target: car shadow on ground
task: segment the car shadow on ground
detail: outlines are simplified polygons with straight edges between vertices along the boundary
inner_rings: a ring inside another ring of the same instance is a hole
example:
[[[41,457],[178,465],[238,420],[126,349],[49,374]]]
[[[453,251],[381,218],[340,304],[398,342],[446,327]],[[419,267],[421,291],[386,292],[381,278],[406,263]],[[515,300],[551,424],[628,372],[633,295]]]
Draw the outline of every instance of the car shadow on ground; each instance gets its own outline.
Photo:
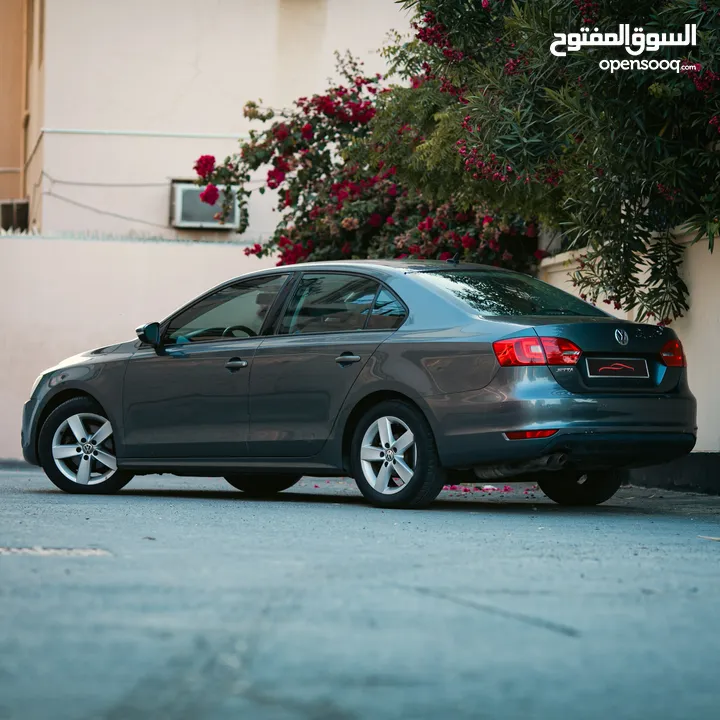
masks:
[[[535,498],[511,499],[506,495],[501,498],[473,497],[448,498],[441,496],[428,508],[419,511],[405,510],[401,512],[425,512],[496,513],[535,515],[539,514],[597,516],[620,515],[630,516],[640,514],[647,515],[672,514],[669,508],[647,508],[634,505],[613,505],[612,500],[598,507],[570,507],[557,505],[543,497]],[[290,490],[268,498],[252,498],[239,491],[225,490],[127,487],[115,495],[94,496],[121,501],[123,497],[130,497],[227,501],[260,504],[271,503],[329,505],[363,506],[372,511],[386,512],[391,509],[373,508],[360,494],[308,492]],[[54,488],[29,490],[34,494],[63,494]]]

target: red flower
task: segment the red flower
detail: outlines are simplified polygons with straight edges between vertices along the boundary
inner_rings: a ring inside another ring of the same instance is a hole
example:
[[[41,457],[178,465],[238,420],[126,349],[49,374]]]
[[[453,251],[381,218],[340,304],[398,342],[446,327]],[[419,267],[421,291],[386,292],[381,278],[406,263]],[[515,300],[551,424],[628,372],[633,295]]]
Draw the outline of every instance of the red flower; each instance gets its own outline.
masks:
[[[394,225],[395,223],[393,216],[388,216],[385,221],[387,225]]]
[[[348,241],[349,242],[345,242],[341,249],[342,254],[347,256],[351,255],[352,251],[352,246],[350,242]]]
[[[211,183],[207,185],[204,191],[200,193],[199,197],[202,202],[212,206],[216,203],[219,197],[219,189],[213,184]]]
[[[313,128],[312,124],[308,122],[303,125],[301,129],[301,133],[302,137],[306,140],[311,140],[313,137]]]
[[[533,238],[537,236],[537,227],[533,224],[529,224],[526,229],[525,235],[528,237]]]
[[[194,166],[195,171],[197,172],[198,176],[204,179],[214,171],[215,167],[215,157],[211,155],[203,155],[199,157]]]
[[[277,140],[280,142],[286,140],[290,133],[288,127],[283,122],[276,127],[272,131],[275,138]]]
[[[537,249],[533,254],[535,258],[539,261],[549,256],[549,254],[546,250],[542,249]]]
[[[258,243],[256,243],[252,246],[244,249],[244,254],[247,256],[254,255],[258,255],[262,250],[262,246]]]
[[[408,254],[404,253],[399,255],[398,255],[396,259],[404,259],[408,258]]]
[[[483,226],[484,227],[493,222],[493,217],[489,215],[485,215],[482,222]]]
[[[383,216],[378,213],[372,213],[369,218],[368,223],[373,227],[380,227],[383,223]]]
[[[409,247],[410,254],[415,255],[419,255],[421,251],[419,245],[413,245]]]
[[[473,249],[476,245],[476,240],[469,235],[470,234],[466,234],[461,237],[461,241],[463,248],[468,249]]]
[[[442,261],[451,259],[453,256],[452,252],[447,251],[443,251],[438,257],[438,259]]]
[[[397,185],[393,183],[388,189],[387,192],[388,195],[394,197],[397,195]]]
[[[269,188],[274,189],[278,187],[282,183],[285,178],[285,172],[277,168],[272,168],[274,169],[269,170],[267,176],[267,184]]]

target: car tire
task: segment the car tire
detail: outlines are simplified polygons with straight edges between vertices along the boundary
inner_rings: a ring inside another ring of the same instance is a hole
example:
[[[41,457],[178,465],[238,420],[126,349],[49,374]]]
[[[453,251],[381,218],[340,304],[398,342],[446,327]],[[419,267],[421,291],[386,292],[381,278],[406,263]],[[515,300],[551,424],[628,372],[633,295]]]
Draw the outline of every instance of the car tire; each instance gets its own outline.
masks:
[[[79,494],[110,494],[119,491],[133,478],[133,474],[117,468],[113,429],[103,408],[89,397],[79,397],[64,402],[51,412],[41,427],[38,438],[38,456],[41,467],[54,485],[65,492]]]
[[[409,403],[399,400],[388,400],[380,403],[369,410],[361,417],[354,430],[351,445],[351,470],[360,491],[369,502],[377,507],[419,509],[429,506],[441,491],[445,482],[446,474],[440,463],[434,436],[431,427],[421,412]]]
[[[569,506],[592,506],[600,504],[613,497],[622,484],[624,477],[620,471],[615,470],[584,472],[577,471],[562,471],[546,475],[542,478],[538,478],[537,483],[540,488],[550,499],[559,504]]]
[[[252,497],[268,497],[290,488],[300,481],[301,476],[297,475],[265,475],[261,474],[249,476],[249,475],[238,474],[234,475],[224,476],[228,483],[237,489]]]

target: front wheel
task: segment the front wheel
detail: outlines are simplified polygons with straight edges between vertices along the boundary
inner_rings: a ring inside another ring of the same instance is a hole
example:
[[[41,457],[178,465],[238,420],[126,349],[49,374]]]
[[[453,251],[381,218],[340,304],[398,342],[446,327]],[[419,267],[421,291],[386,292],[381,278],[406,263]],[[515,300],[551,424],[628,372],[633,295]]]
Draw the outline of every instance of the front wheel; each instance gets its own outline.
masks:
[[[351,445],[351,464],[352,472],[361,493],[375,506],[393,508],[421,508],[430,505],[441,491],[445,481],[445,472],[440,463],[433,433],[427,421],[420,411],[402,400],[391,400],[380,403],[365,413],[356,426]]]
[[[264,475],[260,474],[251,476],[247,475],[230,475],[225,477],[228,483],[237,489],[252,497],[267,497],[278,493],[291,487],[301,480],[301,476],[295,475]]]
[[[104,410],[95,402],[87,397],[78,397],[65,402],[52,411],[41,428],[38,440],[38,453],[41,466],[51,481],[60,489],[69,493],[104,494],[117,492],[133,478],[132,474],[118,469],[116,456],[113,427]]]
[[[592,506],[600,504],[610,499],[620,488],[623,478],[622,474],[616,470],[608,470],[606,471],[596,471],[584,473],[579,471],[560,471],[556,473],[548,474],[537,480],[539,487],[550,499],[559,504],[570,506]]]

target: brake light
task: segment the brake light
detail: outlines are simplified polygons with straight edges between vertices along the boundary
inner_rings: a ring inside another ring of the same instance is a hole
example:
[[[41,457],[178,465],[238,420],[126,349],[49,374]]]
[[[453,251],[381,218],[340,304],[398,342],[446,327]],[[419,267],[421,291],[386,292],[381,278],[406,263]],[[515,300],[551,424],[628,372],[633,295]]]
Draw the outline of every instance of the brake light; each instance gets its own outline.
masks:
[[[533,439],[538,439],[550,437],[558,432],[557,428],[548,430],[538,430],[516,431],[509,431],[505,433],[506,437],[510,440]]]
[[[682,345],[678,339],[670,339],[663,347],[660,353],[662,362],[668,367],[687,367],[686,359],[684,353]]]
[[[563,338],[543,337],[542,343],[547,359],[548,365],[575,365],[578,361],[582,352],[580,348],[570,341]]]
[[[500,365],[507,366],[545,365],[547,361],[542,345],[538,337],[523,337],[497,341],[493,343],[493,348]]]
[[[523,337],[497,341],[492,345],[500,366],[553,365],[575,365],[582,354],[581,349],[570,341],[563,338],[547,337],[540,338],[534,337]]]

